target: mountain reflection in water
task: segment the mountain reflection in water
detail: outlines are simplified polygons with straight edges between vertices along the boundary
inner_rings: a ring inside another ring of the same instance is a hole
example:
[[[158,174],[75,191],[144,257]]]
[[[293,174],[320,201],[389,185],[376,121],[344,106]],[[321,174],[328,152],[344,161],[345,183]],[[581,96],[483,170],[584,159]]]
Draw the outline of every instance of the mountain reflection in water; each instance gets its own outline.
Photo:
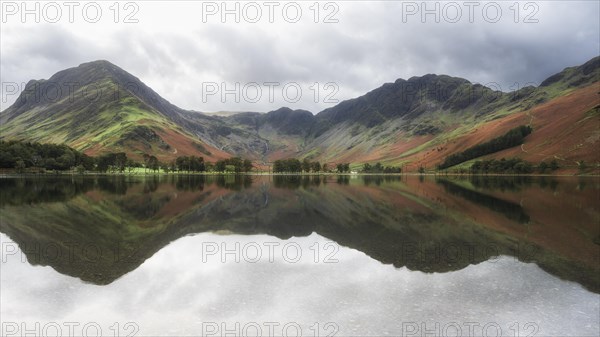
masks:
[[[0,180],[2,195],[0,201],[1,231],[17,243],[32,265],[48,265],[59,272],[96,284],[109,284],[137,267],[172,241],[193,233],[222,232],[250,235],[265,234],[284,239],[316,233],[341,245],[358,250],[383,263],[429,273],[454,271],[503,255],[514,256],[525,262],[534,262],[546,271],[563,279],[578,282],[593,292],[600,292],[598,251],[599,247],[599,180],[577,178],[477,177],[472,178],[373,176],[351,177],[345,176],[175,176],[134,177],[116,177],[30,178]],[[83,247],[93,247],[99,255],[91,265]],[[62,253],[43,254],[44,249]]]

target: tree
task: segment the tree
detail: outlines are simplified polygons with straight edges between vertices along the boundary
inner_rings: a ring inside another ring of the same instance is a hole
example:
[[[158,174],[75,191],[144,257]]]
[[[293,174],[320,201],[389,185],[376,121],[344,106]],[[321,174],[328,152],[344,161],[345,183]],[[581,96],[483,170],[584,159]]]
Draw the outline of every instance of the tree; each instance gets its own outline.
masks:
[[[523,161],[519,161],[518,163],[514,165],[514,172],[517,173],[529,173],[533,172],[533,169],[531,164],[527,162]]]
[[[291,158],[293,159],[289,159],[286,161],[287,171],[289,172],[296,173],[300,173],[302,170],[302,166],[301,162],[297,159]]]
[[[122,152],[120,152],[115,154],[114,155],[114,162],[113,164],[118,171],[123,172],[125,168],[127,161],[127,157],[126,153]]]
[[[249,159],[245,159],[243,162],[244,173],[245,172],[251,172],[253,168],[253,164],[252,163]]]
[[[548,171],[549,165],[544,161],[542,161],[538,166],[538,171],[541,173],[545,173],[547,169]]]
[[[401,173],[402,171],[401,167],[391,166],[385,166],[385,167],[379,162],[374,165],[373,166],[367,163],[366,162],[363,166],[362,172],[369,173],[387,173],[385,174],[394,173]]]
[[[558,163],[555,159],[550,162],[550,168],[553,172],[554,171],[560,168]]]
[[[239,157],[232,157],[227,160],[227,164],[231,165],[234,167],[233,172],[238,173],[242,172],[243,168],[243,160]]]
[[[391,173],[401,173],[401,171],[402,171],[400,167],[388,166],[386,166],[383,171],[383,172],[388,174]]]
[[[148,163],[148,168],[155,172],[159,169],[160,165],[158,160],[156,156],[151,155],[149,158]]]
[[[226,160],[220,160],[215,163],[215,170],[218,172],[224,172],[225,170],[225,166],[227,165],[225,161]]]
[[[425,173],[425,168],[422,166],[420,166],[418,170],[419,173],[421,174]]]
[[[176,163],[179,171],[183,171],[186,170],[189,172],[190,168],[189,158],[186,156],[180,156],[176,158]]]
[[[136,167],[136,163],[131,159],[128,159],[126,165],[128,173],[131,174],[135,168]]]
[[[303,168],[302,162],[301,162],[297,159],[293,158],[289,158],[289,159],[278,160],[274,161],[273,168],[273,172],[276,173],[281,173],[285,172],[292,173],[298,173],[302,172]]]
[[[85,173],[85,169],[86,170],[84,166],[80,164],[81,165],[79,165],[75,168],[77,173],[80,174],[81,174]]]
[[[46,158],[44,162],[44,168],[50,170],[56,170],[57,168],[56,160],[53,158]]]
[[[18,159],[15,164],[15,168],[17,172],[18,173],[22,173],[24,172],[26,167],[25,163],[22,159]]]
[[[309,160],[305,158],[302,163],[302,169],[304,172],[309,173],[311,168],[311,164]]]
[[[383,171],[383,167],[381,163],[379,162],[377,162],[373,167],[373,172],[376,173],[381,173]]]
[[[149,167],[150,155],[149,155],[145,153],[143,155],[143,159],[145,171],[146,174],[146,171]]]
[[[56,159],[58,169],[62,170],[66,170],[70,168],[74,165],[75,162],[73,154],[69,152],[65,152]]]
[[[533,165],[519,158],[512,158],[508,159],[502,158],[499,160],[492,159],[490,160],[476,161],[470,168],[471,173],[475,174],[482,173],[486,174],[489,173],[510,173],[525,174],[533,172]]]
[[[202,157],[192,156],[190,157],[189,158],[189,164],[192,171],[197,172],[204,172],[205,170],[204,158]]]
[[[341,163],[336,165],[337,169],[337,170],[339,173],[350,172],[350,168],[349,163]]]
[[[475,158],[488,154],[494,153],[504,149],[512,147],[523,143],[525,137],[531,133],[533,129],[529,126],[519,126],[519,127],[512,129],[503,135],[492,139],[484,143],[481,143],[469,148],[462,152],[453,154],[445,158],[445,159],[439,166],[440,169],[444,169]]]
[[[239,157],[232,157],[232,158],[220,160],[215,163],[215,170],[219,172],[224,172],[224,171],[237,173],[246,172],[250,171],[253,168],[251,160],[244,160]],[[199,159],[202,164],[200,169],[201,171],[205,169],[203,162],[203,158],[201,156]]]
[[[320,162],[316,161],[311,163],[311,168],[312,172],[313,172],[317,173],[321,171],[321,166]]]
[[[80,161],[81,165],[83,165],[85,169],[86,170],[90,171],[94,169],[95,167],[95,158],[89,156],[84,154],[81,155]]]
[[[110,155],[103,155],[97,158],[97,167],[98,171],[102,172],[106,172],[113,163],[112,159]],[[45,164],[48,166],[48,163]]]
[[[13,155],[8,151],[4,149],[0,150],[0,167],[5,168],[11,168],[15,167],[15,159]]]
[[[285,166],[284,168],[284,164],[282,160],[275,160],[273,164],[273,172],[276,173],[284,172]]]
[[[32,164],[32,166],[36,167],[42,163],[42,158],[39,154],[35,154],[31,156],[30,160]],[[83,154],[83,156],[90,158],[87,155]]]

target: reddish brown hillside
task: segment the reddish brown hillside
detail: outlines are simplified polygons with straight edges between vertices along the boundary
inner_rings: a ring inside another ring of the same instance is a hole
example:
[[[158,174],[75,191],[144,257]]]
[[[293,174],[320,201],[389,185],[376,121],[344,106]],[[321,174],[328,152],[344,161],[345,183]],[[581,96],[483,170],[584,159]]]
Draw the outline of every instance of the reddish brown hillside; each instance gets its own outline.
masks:
[[[175,159],[179,156],[202,156],[206,161],[213,162],[222,159],[231,157],[231,155],[225,152],[208,145],[199,140],[194,140],[191,136],[173,129],[163,128],[155,128],[154,130],[163,142],[168,145],[168,149],[165,149],[156,147],[148,148],[148,144],[137,139],[131,139],[123,143],[119,146],[106,147],[101,143],[97,143],[93,146],[86,149],[84,153],[91,156],[96,156],[104,153],[122,151],[127,153],[128,157],[141,162],[144,153],[155,155],[161,162],[169,162]]]
[[[584,160],[589,163],[596,163],[600,159],[598,148],[600,137],[600,116],[597,112],[592,115],[592,109],[600,107],[600,82],[587,87],[579,89],[571,93],[534,108],[526,113],[533,117],[532,124],[534,131],[526,140],[521,149],[515,148],[499,152],[496,156],[518,156],[533,162],[556,159],[564,161],[568,165],[573,165],[578,160]]]
[[[600,142],[600,116],[596,111],[593,115],[592,111],[600,105],[600,84],[596,83],[587,87],[575,90],[569,94],[557,98],[526,111],[515,113],[503,118],[492,121],[479,126],[470,133],[455,139],[441,146],[432,147],[406,158],[417,166],[422,165],[429,168],[433,168],[451,154],[463,151],[470,147],[502,135],[511,129],[521,125],[531,124],[534,130],[532,134],[527,137],[523,146],[509,149],[487,156],[487,158],[518,157],[535,163],[544,160],[558,159],[563,166],[574,166],[576,160],[584,160],[589,163],[599,163],[598,146]]]

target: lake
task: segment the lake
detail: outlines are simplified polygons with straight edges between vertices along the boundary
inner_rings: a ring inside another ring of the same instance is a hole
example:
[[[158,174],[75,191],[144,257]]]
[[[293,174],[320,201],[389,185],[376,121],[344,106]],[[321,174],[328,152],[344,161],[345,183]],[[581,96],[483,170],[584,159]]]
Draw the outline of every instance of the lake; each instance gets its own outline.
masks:
[[[0,313],[3,335],[82,336],[420,336],[599,336],[600,328],[600,181],[596,178],[561,177],[275,176],[115,176],[0,179],[0,228],[1,254]]]

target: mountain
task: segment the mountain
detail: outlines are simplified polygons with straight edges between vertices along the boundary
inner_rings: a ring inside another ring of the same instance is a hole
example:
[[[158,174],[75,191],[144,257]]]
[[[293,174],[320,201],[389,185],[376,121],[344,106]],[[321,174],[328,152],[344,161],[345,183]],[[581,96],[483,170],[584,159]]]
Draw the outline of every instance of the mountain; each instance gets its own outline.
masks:
[[[432,74],[388,83],[362,96],[342,102],[315,115],[308,111],[283,108],[265,113],[249,112],[208,114],[180,109],[161,97],[137,78],[107,61],[90,62],[57,73],[47,80],[31,80],[15,103],[0,114],[0,138],[65,143],[88,154],[123,151],[138,159],[145,153],[154,153],[162,160],[169,160],[181,155],[201,155],[210,161],[234,155],[250,158],[259,163],[293,156],[331,163],[348,162],[356,164],[379,161],[385,164],[400,164],[410,171],[422,166],[431,168],[443,161],[447,156],[498,136],[519,125],[531,125],[534,130],[522,146],[491,154],[487,158],[515,156],[534,162],[557,159],[566,167],[582,160],[593,163],[599,161],[595,149],[600,138],[599,90],[600,56],[580,66],[567,68],[543,81],[539,87],[528,86],[510,93],[497,91],[461,78]]]
[[[118,67],[106,61],[96,61],[58,72],[47,80],[31,80],[15,103],[0,114],[0,133],[3,139],[20,139],[44,142],[65,143],[90,155],[111,151],[124,151],[140,159],[144,153],[151,153],[164,160],[178,155],[200,154],[209,158],[225,158],[229,154],[209,146],[184,129],[187,122],[181,115],[184,111],[169,103],[137,78]]]
[[[551,159],[562,160],[564,165],[573,165],[576,160],[599,161],[594,149],[598,140],[600,127],[598,119],[600,67],[600,58],[596,57],[583,65],[566,69],[544,81],[540,87],[526,87],[514,92],[504,93],[458,78],[441,75],[427,75],[389,83],[358,98],[342,102],[317,114],[318,127],[313,129],[307,147],[311,150],[303,153],[323,161],[401,163],[415,169],[420,166],[433,167],[449,155],[498,136],[519,125],[531,125],[535,131],[525,142],[523,148],[492,155],[488,157],[517,156],[535,162]]]

